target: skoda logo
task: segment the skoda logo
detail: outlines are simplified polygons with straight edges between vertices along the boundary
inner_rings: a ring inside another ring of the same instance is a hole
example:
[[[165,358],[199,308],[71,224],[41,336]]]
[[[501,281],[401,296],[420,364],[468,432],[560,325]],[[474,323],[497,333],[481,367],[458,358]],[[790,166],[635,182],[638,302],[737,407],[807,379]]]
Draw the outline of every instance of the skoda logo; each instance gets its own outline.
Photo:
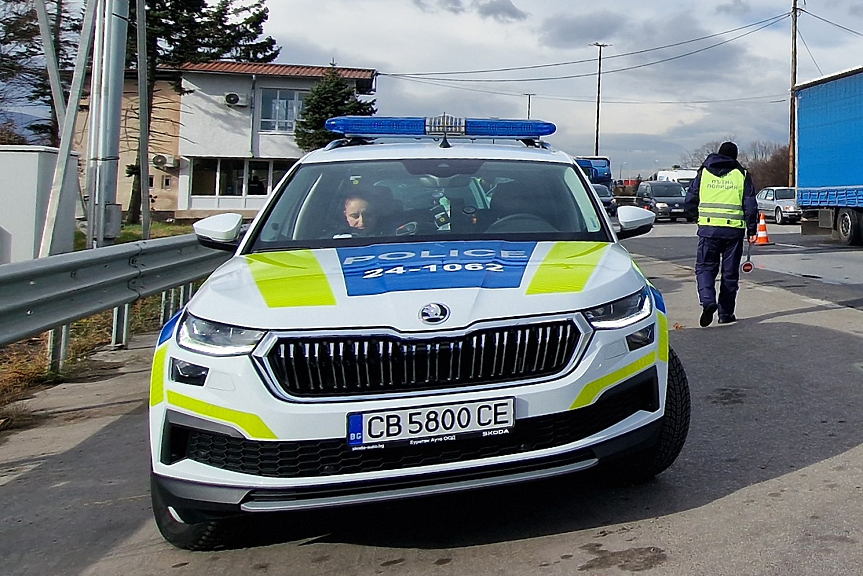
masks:
[[[421,321],[427,324],[438,324],[444,322],[449,316],[449,310],[445,305],[438,303],[429,303],[422,307],[419,314]]]

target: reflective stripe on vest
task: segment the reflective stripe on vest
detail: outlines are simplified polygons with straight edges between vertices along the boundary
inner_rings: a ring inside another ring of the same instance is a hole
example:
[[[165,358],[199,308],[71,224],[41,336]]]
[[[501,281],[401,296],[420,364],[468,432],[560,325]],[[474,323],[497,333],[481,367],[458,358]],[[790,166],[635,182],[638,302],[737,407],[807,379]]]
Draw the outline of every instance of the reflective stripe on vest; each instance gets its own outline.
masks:
[[[733,170],[724,176],[717,176],[704,169],[702,173],[699,191],[700,198],[698,224],[702,225],[720,227],[745,228],[743,205],[743,198],[745,178],[745,173],[738,169]]]

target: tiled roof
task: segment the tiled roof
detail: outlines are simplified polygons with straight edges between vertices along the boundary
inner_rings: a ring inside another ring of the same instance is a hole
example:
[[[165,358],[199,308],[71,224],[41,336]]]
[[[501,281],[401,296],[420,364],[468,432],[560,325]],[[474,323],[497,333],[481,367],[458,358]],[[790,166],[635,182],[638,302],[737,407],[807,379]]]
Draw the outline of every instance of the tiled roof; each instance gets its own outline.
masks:
[[[330,66],[309,66],[286,64],[260,63],[241,63],[229,61],[214,61],[201,63],[186,63],[179,68],[184,71],[247,75],[254,74],[269,76],[322,78]],[[335,67],[339,74],[345,79],[366,80],[372,80],[377,72],[373,69]]]

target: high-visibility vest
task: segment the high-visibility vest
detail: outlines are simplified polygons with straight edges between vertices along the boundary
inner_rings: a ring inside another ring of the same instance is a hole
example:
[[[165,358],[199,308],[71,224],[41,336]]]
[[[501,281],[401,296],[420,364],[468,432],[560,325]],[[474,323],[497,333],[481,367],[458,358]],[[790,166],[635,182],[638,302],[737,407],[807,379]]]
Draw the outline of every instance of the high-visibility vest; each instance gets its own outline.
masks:
[[[741,169],[735,169],[723,176],[717,176],[705,169],[702,171],[699,192],[699,213],[698,224],[707,226],[741,228],[745,228],[745,223],[743,207],[743,201],[745,174]]]

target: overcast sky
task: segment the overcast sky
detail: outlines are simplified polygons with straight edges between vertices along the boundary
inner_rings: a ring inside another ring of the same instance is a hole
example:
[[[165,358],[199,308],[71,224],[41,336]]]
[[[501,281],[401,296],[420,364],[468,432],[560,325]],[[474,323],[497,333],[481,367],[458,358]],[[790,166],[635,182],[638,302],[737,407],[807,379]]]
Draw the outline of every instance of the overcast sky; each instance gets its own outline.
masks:
[[[526,118],[529,92],[532,117],[555,122],[558,132],[547,139],[556,147],[577,155],[593,155],[596,117],[597,42],[611,45],[603,49],[600,154],[611,157],[615,177],[643,176],[681,161],[681,156],[713,141],[733,138],[744,150],[754,141],[787,142],[791,67],[791,0],[724,0],[681,3],[675,0],[613,0],[597,3],[573,0],[269,0],[270,17],[266,30],[283,48],[278,62],[370,68],[378,71],[376,100],[379,115],[435,115],[445,112],[456,116]],[[798,48],[798,83],[863,65],[863,0],[800,0]],[[466,72],[519,67],[530,68],[481,74]],[[463,80],[497,80],[493,82],[467,82]]]

